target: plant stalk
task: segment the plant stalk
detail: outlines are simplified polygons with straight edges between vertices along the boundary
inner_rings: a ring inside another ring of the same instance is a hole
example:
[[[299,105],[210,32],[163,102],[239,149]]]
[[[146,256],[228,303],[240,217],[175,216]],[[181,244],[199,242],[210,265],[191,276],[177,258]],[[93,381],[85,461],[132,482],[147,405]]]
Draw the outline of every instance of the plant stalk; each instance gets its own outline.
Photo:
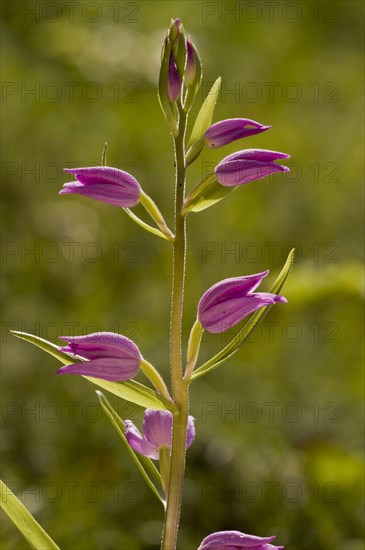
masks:
[[[186,451],[186,437],[189,408],[188,389],[189,383],[184,380],[182,364],[182,336],[181,332],[183,309],[186,245],[186,238],[185,217],[182,213],[185,191],[185,133],[187,116],[180,103],[179,108],[180,115],[178,135],[174,137],[176,174],[175,209],[175,240],[173,246],[173,276],[170,333],[170,351],[171,377],[174,400],[178,410],[173,417],[173,430],[170,475],[168,488],[167,501],[161,547],[162,550],[174,550],[176,545],[180,514],[185,469]]]

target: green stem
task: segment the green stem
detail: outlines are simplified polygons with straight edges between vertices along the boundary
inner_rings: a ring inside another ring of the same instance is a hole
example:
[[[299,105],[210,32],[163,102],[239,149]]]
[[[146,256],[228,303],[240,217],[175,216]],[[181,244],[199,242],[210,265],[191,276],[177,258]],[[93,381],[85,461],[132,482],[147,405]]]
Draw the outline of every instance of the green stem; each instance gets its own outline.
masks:
[[[176,548],[176,544],[180,515],[185,467],[186,449],[186,437],[189,408],[188,389],[189,382],[184,380],[182,362],[181,323],[182,325],[185,266],[186,241],[185,218],[182,213],[185,189],[185,133],[187,115],[179,104],[180,115],[178,136],[174,137],[175,149],[176,179],[175,206],[175,239],[173,245],[174,251],[172,297],[170,335],[170,352],[172,387],[177,411],[173,417],[173,431],[170,476],[168,487],[167,501],[161,549],[166,550],[172,550]]]

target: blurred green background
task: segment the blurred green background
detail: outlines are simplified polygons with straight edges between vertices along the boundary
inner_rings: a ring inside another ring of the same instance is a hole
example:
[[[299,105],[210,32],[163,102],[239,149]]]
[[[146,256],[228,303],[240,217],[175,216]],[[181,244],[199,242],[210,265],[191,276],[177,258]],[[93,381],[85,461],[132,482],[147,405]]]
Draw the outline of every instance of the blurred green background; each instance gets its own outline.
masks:
[[[362,227],[363,83],[362,79],[363,5],[361,1],[240,2],[150,1],[130,2],[3,2],[3,139],[2,176],[5,205],[3,209],[3,304],[2,337],[3,443],[2,476],[63,549],[150,550],[158,548],[163,515],[97,404],[94,386],[79,377],[54,377],[58,363],[42,352],[8,335],[10,329],[26,330],[58,343],[58,336],[114,329],[136,340],[144,355],[167,376],[171,254],[170,245],[144,232],[116,208],[79,197],[57,197],[61,185],[68,180],[62,168],[100,164],[102,145],[108,141],[108,164],[131,171],[172,223],[173,156],[171,139],[156,97],[161,42],[171,17],[180,17],[199,49],[204,67],[203,87],[191,114],[196,114],[202,98],[218,75],[223,76],[222,90],[214,120],[244,116],[274,126],[270,131],[220,149],[205,151],[189,172],[189,186],[225,156],[239,149],[254,147],[290,152],[292,172],[247,185],[207,211],[189,216],[186,296],[184,330],[186,341],[201,293],[220,279],[270,269],[271,274],[262,289],[268,289],[292,246],[297,247],[297,260],[284,292],[290,304],[273,308],[262,326],[231,361],[191,387],[191,410],[196,418],[197,439],[189,451],[179,549],[192,550],[212,531],[234,529],[263,536],[277,534],[277,542],[292,550],[360,550],[362,546],[363,480],[363,375],[360,343],[363,335],[362,298]],[[8,550],[28,548],[12,524],[4,517],[1,547]],[[223,345],[230,335],[207,336],[200,356],[204,361]],[[142,410],[109,397],[121,415],[140,423]]]

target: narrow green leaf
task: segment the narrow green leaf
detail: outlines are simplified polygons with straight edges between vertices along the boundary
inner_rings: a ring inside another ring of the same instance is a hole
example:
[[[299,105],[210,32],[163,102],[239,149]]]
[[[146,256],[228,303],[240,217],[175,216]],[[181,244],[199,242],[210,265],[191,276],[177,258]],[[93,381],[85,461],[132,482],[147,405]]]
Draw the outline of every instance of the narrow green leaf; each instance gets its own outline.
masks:
[[[173,239],[158,229],[151,226],[142,220],[137,216],[128,208],[123,209],[130,218],[141,227],[152,234],[169,241],[173,240]]]
[[[267,314],[271,306],[266,306],[255,313],[248,322],[229,344],[194,372],[191,379],[194,380],[206,374],[217,367],[229,358],[234,355]],[[292,249],[282,270],[269,291],[271,293],[278,294],[283,286],[291,270],[294,259],[295,249]]]
[[[211,125],[215,107],[218,96],[220,90],[221,82],[221,76],[215,82],[212,87],[210,91],[204,101],[196,119],[188,144],[188,147],[190,147],[201,138],[202,138],[206,131]]]
[[[35,335],[19,331],[9,331],[17,337],[30,343],[40,348],[48,353],[57,359],[65,365],[69,365],[75,363],[75,356],[71,356],[63,352],[59,351],[56,345],[46,340]]]
[[[130,380],[125,382],[113,382],[87,376],[83,376],[88,380],[94,384],[116,395],[121,398],[146,408],[151,408],[157,410],[169,410],[174,412],[175,408],[173,404],[159,395],[153,390],[134,380]],[[77,361],[84,361],[80,356],[73,356],[58,350],[56,345],[37,336],[23,332],[17,331],[10,331],[17,337],[33,344],[42,349],[53,356],[65,365],[73,364],[76,358]]]
[[[140,472],[147,484],[162,504],[164,508],[166,504],[159,492],[157,487],[162,487],[162,481],[161,476],[151,459],[142,455],[137,455],[128,442],[125,436],[125,428],[123,420],[119,416],[113,408],[103,393],[97,390],[96,393],[102,408],[111,423],[114,427],[121,438],[133,460],[137,466]],[[154,483],[151,479],[150,475],[154,479]]]
[[[151,197],[142,191],[140,195],[140,203],[155,223],[160,230],[165,236],[169,240],[174,241],[174,235],[167,225],[165,220],[162,214],[156,204]]]
[[[136,381],[132,380],[118,383],[91,377],[85,377],[84,377],[94,384],[125,400],[132,402],[145,408],[150,408],[156,410],[169,410],[173,412],[176,410],[173,404],[159,395],[153,390]]]
[[[60,550],[57,545],[30,513],[23,504],[5,484],[0,479],[0,506],[19,530],[32,548],[35,550]]]

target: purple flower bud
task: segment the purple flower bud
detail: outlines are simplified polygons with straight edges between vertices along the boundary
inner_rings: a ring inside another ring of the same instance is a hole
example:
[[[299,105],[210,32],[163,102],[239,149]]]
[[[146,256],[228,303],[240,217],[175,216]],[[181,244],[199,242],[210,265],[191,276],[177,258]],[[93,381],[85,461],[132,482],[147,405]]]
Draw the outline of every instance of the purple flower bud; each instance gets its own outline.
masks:
[[[159,449],[162,447],[167,447],[171,449],[172,437],[172,412],[165,410],[156,410],[146,409],[143,422],[143,436],[131,420],[125,420],[124,422],[126,429],[126,437],[129,444],[135,451],[148,457],[155,460],[159,460]],[[189,415],[187,429],[186,448],[190,447],[195,437],[195,418]]]
[[[276,538],[275,536],[267,537],[260,537],[246,534],[236,531],[222,531],[220,532],[212,533],[204,539],[198,549],[199,550],[279,550],[283,550],[284,546],[275,546],[270,543]]]
[[[198,68],[200,69],[201,63],[198,55],[191,41],[188,39],[186,43],[187,47],[187,58],[185,72],[184,76],[186,84],[190,86],[194,83]],[[199,77],[200,79],[200,74]]]
[[[180,78],[182,78],[184,74],[185,63],[186,59],[186,51],[187,47],[184,29],[180,19],[176,19],[171,21],[171,25],[169,33],[169,40],[171,44],[171,49],[174,61]]]
[[[224,186],[236,186],[248,183],[265,177],[275,172],[288,172],[291,170],[286,166],[275,164],[275,160],[290,158],[290,155],[279,152],[260,149],[247,149],[228,156],[219,163],[215,169],[216,178],[219,183]]]
[[[174,43],[181,33],[182,27],[181,19],[177,18],[175,20],[171,20],[171,24],[169,37],[172,44]]]
[[[179,74],[175,64],[174,59],[172,53],[170,53],[169,61],[168,78],[168,84],[167,89],[169,101],[173,103],[179,98],[181,91],[181,83]]]
[[[260,284],[262,280],[270,271],[257,274],[226,279],[217,283],[205,292],[200,301],[198,307],[198,319],[206,331],[213,333],[220,333],[225,331],[238,323],[245,317],[260,308],[279,302],[287,302],[286,298],[274,294],[266,293],[255,293],[253,292]]]
[[[81,357],[87,360],[62,367],[57,372],[57,374],[75,374],[93,377],[111,381],[125,381],[134,377],[138,371],[142,360],[142,356],[138,348],[134,342],[123,336],[115,333],[107,332],[100,332],[83,336],[71,337],[61,337],[59,338],[66,341],[68,345],[59,347],[60,351],[76,355]]]
[[[240,118],[234,118],[221,121],[212,125],[205,133],[204,137],[205,145],[211,148],[216,148],[230,143],[236,140],[260,133],[271,128],[271,126],[265,126],[253,120]]]
[[[66,169],[63,170],[75,175],[77,181],[65,183],[59,194],[79,194],[113,205],[126,208],[135,206],[139,201],[140,195],[142,191],[139,184],[135,178],[127,172],[111,167],[93,167]]]

